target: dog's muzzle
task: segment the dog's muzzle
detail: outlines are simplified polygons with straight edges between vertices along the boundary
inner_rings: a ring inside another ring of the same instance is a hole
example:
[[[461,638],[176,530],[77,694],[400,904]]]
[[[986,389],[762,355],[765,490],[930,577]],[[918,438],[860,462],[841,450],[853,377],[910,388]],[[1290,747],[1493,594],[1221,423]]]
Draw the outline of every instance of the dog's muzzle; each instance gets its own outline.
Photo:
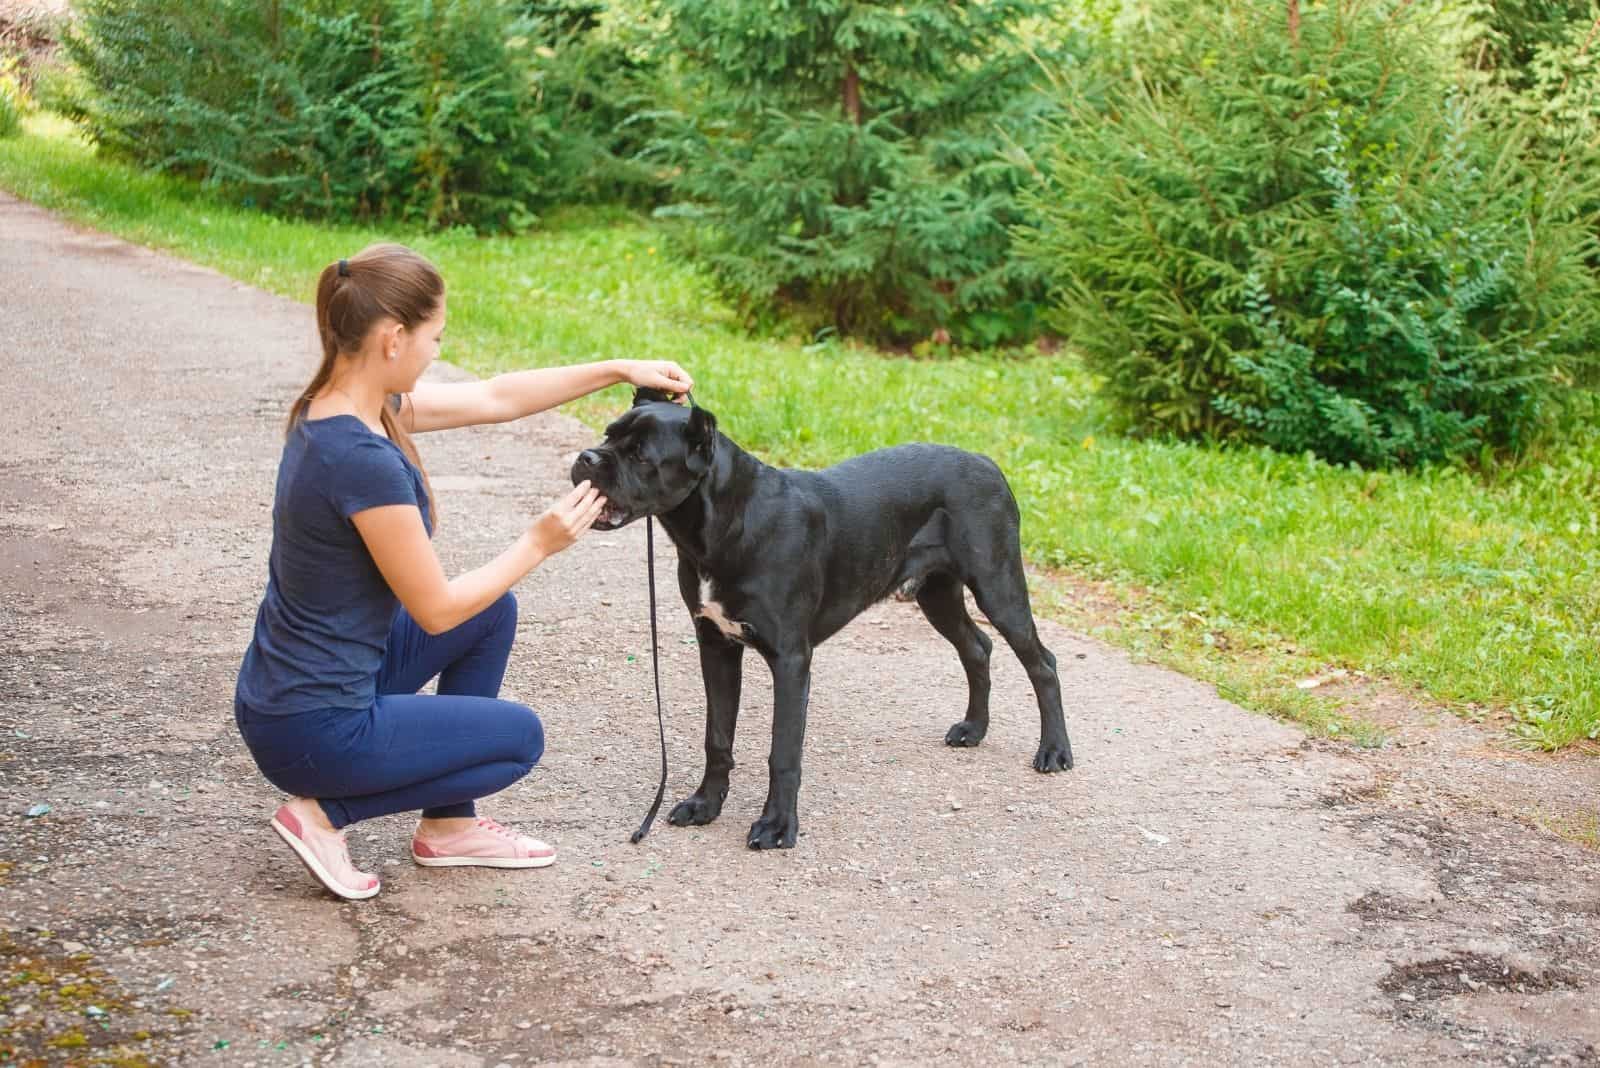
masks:
[[[591,525],[591,529],[607,531],[617,529],[627,524],[632,518],[627,511],[617,506],[608,503]]]
[[[572,468],[571,476],[574,486],[587,479],[605,495],[607,491],[599,478],[606,466],[603,454],[593,449],[587,449],[580,453]],[[610,498],[592,525],[592,529],[603,530],[616,530],[633,518],[625,508],[611,502]]]

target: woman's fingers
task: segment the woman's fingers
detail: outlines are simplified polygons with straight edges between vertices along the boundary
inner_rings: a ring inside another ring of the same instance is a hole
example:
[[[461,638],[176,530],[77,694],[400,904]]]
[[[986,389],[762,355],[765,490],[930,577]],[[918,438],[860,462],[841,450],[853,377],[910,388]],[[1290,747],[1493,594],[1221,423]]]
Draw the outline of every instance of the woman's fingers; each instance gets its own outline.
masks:
[[[564,514],[571,516],[578,516],[587,510],[595,499],[599,497],[599,490],[586,481],[578,486],[575,491],[561,502],[560,508]]]
[[[662,377],[668,382],[667,389],[671,392],[682,394],[692,391],[693,387],[693,380],[686,370],[674,363],[668,363],[661,369]]]
[[[604,507],[606,498],[586,479],[581,482],[559,500],[552,503],[531,525],[530,529],[548,554],[558,552],[568,547],[590,529]]]
[[[693,379],[685,369],[673,361],[642,361],[636,365],[637,369],[634,378],[634,385],[652,388],[675,394],[683,394],[693,389]]]
[[[596,492],[592,486],[590,480],[583,480],[573,487],[560,503],[565,507],[576,507],[585,495],[591,492]]]
[[[569,531],[576,536],[590,529],[604,508],[606,500],[597,490],[591,490],[572,507],[564,511],[563,520]]]

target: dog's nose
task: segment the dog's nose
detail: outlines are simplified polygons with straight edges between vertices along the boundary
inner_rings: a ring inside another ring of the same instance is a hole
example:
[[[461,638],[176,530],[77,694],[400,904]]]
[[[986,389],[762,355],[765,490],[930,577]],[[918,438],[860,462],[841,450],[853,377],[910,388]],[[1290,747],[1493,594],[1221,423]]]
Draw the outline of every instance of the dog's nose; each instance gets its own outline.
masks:
[[[599,466],[601,459],[600,454],[596,451],[592,449],[585,449],[579,455],[578,462],[585,467],[595,467]]]

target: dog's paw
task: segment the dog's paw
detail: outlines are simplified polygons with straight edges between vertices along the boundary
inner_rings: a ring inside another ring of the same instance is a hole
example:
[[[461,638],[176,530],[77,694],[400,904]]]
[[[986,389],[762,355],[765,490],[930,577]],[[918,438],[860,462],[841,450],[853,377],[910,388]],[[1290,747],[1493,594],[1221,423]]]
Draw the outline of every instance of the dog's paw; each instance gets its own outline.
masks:
[[[789,849],[795,846],[798,829],[798,819],[796,815],[764,816],[752,825],[747,841],[749,848],[758,850],[777,849]]]
[[[1073,766],[1073,759],[1070,744],[1065,738],[1058,742],[1052,741],[1042,741],[1034,759],[1033,766],[1037,772],[1048,773],[1064,770],[1070,770]]]
[[[977,723],[963,719],[952,726],[947,732],[945,739],[945,744],[953,747],[968,747],[977,746],[986,735],[987,723]]]
[[[715,820],[720,813],[720,804],[713,804],[704,794],[696,793],[678,802],[669,813],[668,822],[675,826],[705,825]]]

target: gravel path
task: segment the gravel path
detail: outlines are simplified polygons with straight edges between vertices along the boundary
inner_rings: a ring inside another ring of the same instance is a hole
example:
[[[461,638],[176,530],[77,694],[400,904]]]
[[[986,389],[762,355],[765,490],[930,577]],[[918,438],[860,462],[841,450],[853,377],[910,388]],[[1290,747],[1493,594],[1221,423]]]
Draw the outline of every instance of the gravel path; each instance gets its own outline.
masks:
[[[183,262],[76,228],[0,194],[0,409],[9,431],[0,464],[0,1061],[394,1065],[787,1063],[1126,1064],[1600,1063],[1600,855],[1529,825],[1535,806],[1561,816],[1595,811],[1600,761],[1518,755],[1469,725],[1396,712],[1400,745],[1371,754],[1321,742],[1220,700],[1211,688],[1042,622],[1060,663],[1077,770],[1047,778],[1030,770],[1038,719],[1021,666],[996,650],[993,730],[980,749],[948,750],[941,736],[965,705],[964,679],[954,654],[908,603],[877,606],[817,653],[798,848],[759,855],[741,845],[763,797],[771,685],[757,662],[748,674],[733,791],[719,823],[627,843],[656,783],[641,526],[586,539],[527,578],[507,691],[544,714],[550,745],[544,765],[486,809],[559,845],[559,864],[536,872],[421,870],[408,861],[403,816],[358,826],[352,851],[386,880],[380,898],[349,906],[323,895],[266,827],[277,795],[258,775],[231,725],[232,684],[265,577],[269,504],[286,400],[309,374],[316,349],[311,311]],[[568,457],[594,436],[572,418],[550,413],[516,425],[434,435],[421,442],[443,510],[440,549],[452,574],[494,554],[563,486]],[[701,692],[688,619],[664,582],[663,668],[673,766],[668,805],[700,776]],[[718,413],[737,438],[738,412]]]

